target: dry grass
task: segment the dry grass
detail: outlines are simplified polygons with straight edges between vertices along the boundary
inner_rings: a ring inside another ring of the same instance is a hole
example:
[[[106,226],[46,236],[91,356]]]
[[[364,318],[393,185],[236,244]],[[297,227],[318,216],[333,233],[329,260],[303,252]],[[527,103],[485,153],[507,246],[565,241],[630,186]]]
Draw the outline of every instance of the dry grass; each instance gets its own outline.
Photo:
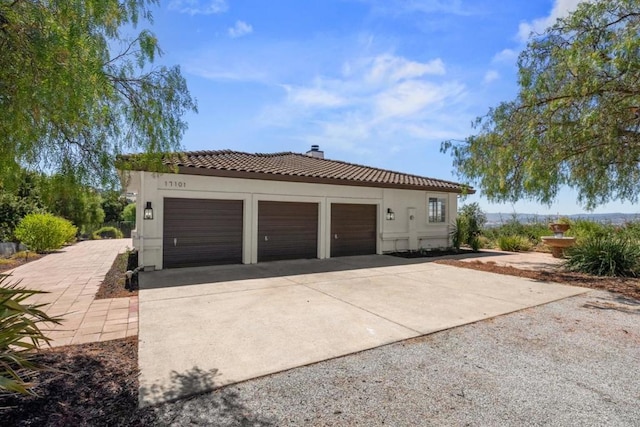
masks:
[[[25,253],[27,252],[22,251],[15,254],[9,257],[0,258],[0,272],[4,271],[11,270],[24,264],[37,260],[41,258],[46,255],[31,252]]]

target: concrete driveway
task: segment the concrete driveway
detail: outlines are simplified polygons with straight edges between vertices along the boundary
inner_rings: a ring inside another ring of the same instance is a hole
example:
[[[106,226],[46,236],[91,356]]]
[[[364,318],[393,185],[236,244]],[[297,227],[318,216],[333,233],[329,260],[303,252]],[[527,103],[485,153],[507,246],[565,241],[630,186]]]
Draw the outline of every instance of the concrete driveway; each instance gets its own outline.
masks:
[[[240,265],[179,269],[145,273],[141,275],[139,340],[140,400],[143,405],[169,400],[226,385],[419,336],[584,293],[585,289],[441,265],[423,260],[409,260],[387,256],[361,256],[326,260],[296,260],[244,266]]]

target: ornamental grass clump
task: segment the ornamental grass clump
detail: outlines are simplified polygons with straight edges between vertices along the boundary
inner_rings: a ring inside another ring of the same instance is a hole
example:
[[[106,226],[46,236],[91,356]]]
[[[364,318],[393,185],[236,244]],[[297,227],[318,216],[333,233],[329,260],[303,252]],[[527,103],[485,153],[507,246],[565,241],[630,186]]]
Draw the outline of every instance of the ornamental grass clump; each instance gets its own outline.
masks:
[[[0,393],[15,393],[35,395],[34,388],[35,384],[30,381],[37,371],[47,369],[45,367],[33,362],[34,351],[44,343],[48,344],[51,339],[47,338],[39,327],[43,323],[60,324],[61,318],[51,317],[41,310],[46,304],[33,304],[25,303],[26,299],[36,294],[45,293],[41,291],[29,290],[19,287],[17,283],[11,284],[6,282],[8,276],[0,276]]]
[[[596,235],[585,239],[567,251],[567,259],[564,265],[570,271],[579,272],[599,276],[636,277],[640,277],[640,245],[638,241],[615,235]]]
[[[92,235],[93,240],[107,239],[118,239],[123,238],[123,233],[118,229],[112,226],[106,226],[96,230]]]

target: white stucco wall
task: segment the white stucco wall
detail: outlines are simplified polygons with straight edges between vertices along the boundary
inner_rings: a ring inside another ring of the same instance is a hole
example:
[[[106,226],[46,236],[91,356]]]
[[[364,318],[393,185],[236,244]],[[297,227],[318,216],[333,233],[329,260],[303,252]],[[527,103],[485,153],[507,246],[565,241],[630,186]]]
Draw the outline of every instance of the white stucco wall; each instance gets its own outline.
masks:
[[[243,263],[257,263],[257,246],[258,202],[262,200],[275,201],[290,201],[318,203],[319,215],[318,246],[318,258],[330,258],[331,203],[351,203],[374,204],[378,206],[377,253],[424,248],[441,248],[449,246],[449,230],[457,211],[457,194],[448,193],[352,186],[319,184],[216,177],[176,174],[155,174],[147,172],[131,172],[126,190],[137,193],[136,229],[132,235],[134,245],[139,251],[139,263],[147,268],[162,269],[162,232],[164,198],[229,199],[244,201]],[[445,223],[428,224],[427,202],[429,197],[443,197],[447,199]],[[152,202],[154,220],[143,220],[143,213],[146,202]],[[385,219],[388,207],[395,213],[395,220],[391,221]]]

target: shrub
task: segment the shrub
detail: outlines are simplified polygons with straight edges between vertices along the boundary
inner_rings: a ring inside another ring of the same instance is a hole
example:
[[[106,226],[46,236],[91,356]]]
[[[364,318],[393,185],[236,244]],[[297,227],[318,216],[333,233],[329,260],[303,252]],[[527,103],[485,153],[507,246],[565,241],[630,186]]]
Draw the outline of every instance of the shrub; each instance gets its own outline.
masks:
[[[471,247],[473,251],[479,251],[481,244],[479,237],[481,233],[481,229],[486,222],[486,216],[477,203],[473,203],[461,207],[456,218],[456,223],[453,227],[452,236],[452,242],[455,248],[459,249],[461,244],[467,244]]]
[[[491,248],[495,246],[494,242],[490,239],[487,237],[483,235],[479,235],[478,238],[479,248]]]
[[[43,334],[38,325],[44,322],[60,324],[61,318],[53,318],[40,310],[45,304],[23,304],[24,300],[32,296],[44,292],[19,288],[14,284],[4,284],[8,276],[0,276],[0,390],[7,392],[26,394],[35,394],[32,389],[34,385],[29,380],[38,371],[46,368],[32,362],[34,350],[40,347],[41,342],[49,343],[49,339]]]
[[[63,244],[73,242],[78,229],[69,222],[63,218],[57,217],[51,214],[46,213],[44,214],[29,214],[22,219],[16,228],[14,233],[17,238],[30,249],[39,253],[55,250],[60,248]]]
[[[613,231],[613,227],[610,225],[606,225],[594,221],[583,219],[579,219],[571,224],[571,228],[567,231],[566,235],[575,237],[578,242],[594,237],[602,237],[608,235]]]
[[[122,213],[123,220],[129,222],[133,223],[135,227],[136,217],[136,205],[135,203],[131,203],[127,205],[126,205]]]
[[[466,223],[462,217],[458,216],[456,219],[455,224],[453,224],[450,233],[451,239],[453,247],[457,250],[459,250],[462,244],[466,242],[467,236],[467,230]]]
[[[640,244],[623,237],[608,235],[596,235],[579,242],[567,251],[567,260],[564,265],[568,270],[600,276],[638,277],[640,273]]]
[[[123,233],[118,229],[114,227],[110,226],[100,228],[93,233],[93,239],[99,240],[100,239],[112,239],[123,238]]]
[[[524,251],[528,251],[532,248],[532,244],[530,240],[526,237],[519,235],[504,235],[498,237],[497,242],[499,248],[504,251],[517,252]]]

